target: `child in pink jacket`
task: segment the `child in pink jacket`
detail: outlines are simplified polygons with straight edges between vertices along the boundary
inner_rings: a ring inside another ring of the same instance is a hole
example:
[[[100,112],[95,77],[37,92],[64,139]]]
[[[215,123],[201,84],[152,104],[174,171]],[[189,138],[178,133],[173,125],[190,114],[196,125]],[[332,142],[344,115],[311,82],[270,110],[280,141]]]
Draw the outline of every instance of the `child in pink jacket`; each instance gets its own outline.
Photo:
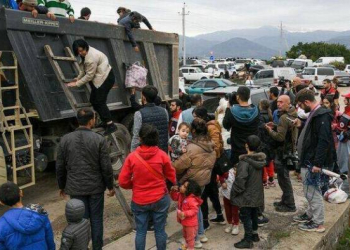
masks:
[[[186,245],[187,245],[185,249],[189,250],[193,250],[195,243],[195,239],[198,229],[198,219],[197,215],[201,205],[203,201],[200,197],[201,195],[201,189],[199,185],[193,180],[189,180],[184,183],[180,188],[180,192],[178,191],[178,187],[173,187],[170,194],[173,201],[178,201],[177,218],[178,222],[182,224],[183,228],[183,236],[186,241]]]

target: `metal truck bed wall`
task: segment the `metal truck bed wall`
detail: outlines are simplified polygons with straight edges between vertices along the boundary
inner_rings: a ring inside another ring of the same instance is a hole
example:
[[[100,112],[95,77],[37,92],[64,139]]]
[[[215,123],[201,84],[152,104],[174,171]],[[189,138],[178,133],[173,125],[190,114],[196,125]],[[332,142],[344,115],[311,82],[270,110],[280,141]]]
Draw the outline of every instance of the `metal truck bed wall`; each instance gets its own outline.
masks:
[[[36,109],[42,121],[56,120],[73,117],[74,113],[64,93],[44,52],[44,45],[50,45],[55,56],[65,56],[64,47],[71,47],[74,40],[83,37],[89,44],[107,55],[116,77],[116,82],[108,97],[108,106],[112,111],[129,107],[128,91],[124,88],[125,72],[125,63],[132,63],[139,61],[144,64],[149,71],[148,76],[148,83],[157,87],[163,100],[178,98],[178,35],[146,30],[134,30],[133,33],[140,48],[140,53],[135,52],[126,36],[124,27],[108,24],[77,20],[72,25],[67,18],[59,18],[55,21],[48,20],[44,14],[34,20],[30,13],[0,8],[0,50],[11,50],[15,51],[20,67],[20,84],[22,104],[28,109]],[[59,62],[66,78],[71,79],[76,76],[70,63],[66,62]],[[82,99],[84,95],[75,89],[74,94],[78,100],[87,101]]]

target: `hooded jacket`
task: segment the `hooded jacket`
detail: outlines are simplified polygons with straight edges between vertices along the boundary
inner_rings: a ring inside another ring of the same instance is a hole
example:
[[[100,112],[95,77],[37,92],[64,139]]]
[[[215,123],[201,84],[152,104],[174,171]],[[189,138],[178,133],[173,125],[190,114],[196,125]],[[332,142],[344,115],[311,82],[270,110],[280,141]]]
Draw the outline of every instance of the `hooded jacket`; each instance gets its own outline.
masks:
[[[184,220],[180,220],[179,213],[177,213],[177,221],[184,226],[198,226],[198,213],[200,206],[203,202],[201,198],[196,196],[192,194],[186,197],[185,194],[178,192],[173,191],[170,193],[172,200],[179,202],[177,208],[180,212],[184,212],[185,216]]]
[[[47,212],[41,207],[33,204],[23,208],[12,208],[5,213],[0,219],[0,249],[15,250],[54,250],[55,248],[53,233]]]
[[[225,116],[223,121],[223,125],[225,129],[230,130],[231,128],[231,140],[232,152],[237,155],[246,153],[245,146],[246,140],[248,136],[253,135],[258,135],[258,129],[260,121],[259,120],[259,111],[257,107],[253,104],[247,107],[243,107],[239,105],[235,105],[230,108],[226,108]]]
[[[133,152],[129,154],[125,161],[119,176],[119,185],[125,189],[132,189],[133,193],[132,199],[136,204],[145,205],[157,202],[161,199],[168,193],[166,183],[166,178],[175,185],[176,183],[176,174],[175,170],[172,166],[169,156],[163,151],[157,147],[150,147],[141,145]],[[153,168],[153,170],[157,172],[165,178],[159,179],[156,175],[149,171],[147,167],[136,157],[136,153]]]
[[[187,152],[183,154],[180,158],[173,163],[177,174],[181,177],[178,182],[183,183],[188,180],[193,180],[197,182],[199,186],[203,187],[210,182],[211,173],[213,168],[216,161],[216,154],[214,150],[214,146],[211,141],[201,140],[194,140],[190,141],[187,147]]]
[[[291,153],[295,153],[296,151],[296,144],[298,136],[298,128],[294,126],[294,124],[289,120],[287,119],[291,119],[293,120],[297,118],[298,118],[297,112],[293,106],[292,106],[287,110],[289,111],[278,111],[279,118],[279,122],[275,130],[268,131],[271,138],[277,142],[276,148],[277,154],[278,154],[283,157],[283,154]]]
[[[333,120],[332,111],[322,107],[318,108],[310,119],[311,119],[307,125],[304,137],[299,143],[301,143],[301,149],[298,153],[300,160],[300,167],[305,168],[307,164],[311,164],[318,167],[327,169],[333,171],[333,163],[336,162],[337,158],[332,132],[331,125]],[[299,144],[298,147],[299,150]]]
[[[87,250],[89,245],[90,237],[90,224],[88,220],[83,218],[85,213],[85,207],[84,203],[80,200],[76,199],[72,199],[67,202],[65,210],[66,220],[67,218],[68,226],[64,230],[62,234],[61,245],[60,250]]]
[[[220,158],[221,155],[223,151],[223,139],[221,133],[221,127],[219,123],[215,120],[212,120],[207,123],[208,133],[214,145],[214,149],[216,154],[216,158]]]
[[[231,204],[240,207],[259,207],[264,205],[264,194],[262,178],[262,174],[263,168],[266,163],[266,157],[264,153],[255,153],[248,155],[241,155],[239,158],[240,160],[238,164],[236,177],[231,190]]]

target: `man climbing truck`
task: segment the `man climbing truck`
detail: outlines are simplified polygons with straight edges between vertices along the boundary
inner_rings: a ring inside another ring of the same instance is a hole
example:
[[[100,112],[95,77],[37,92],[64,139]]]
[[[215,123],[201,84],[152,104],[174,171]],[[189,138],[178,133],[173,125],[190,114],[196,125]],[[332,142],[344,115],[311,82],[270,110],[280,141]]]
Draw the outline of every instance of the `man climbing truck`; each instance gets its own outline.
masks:
[[[139,46],[142,53],[134,52],[123,26],[76,20],[73,24],[66,18],[59,17],[55,20],[51,20],[44,15],[39,15],[36,19],[30,13],[8,9],[0,8],[0,51],[6,51],[0,58],[1,66],[5,76],[1,78],[0,87],[0,122],[0,182],[13,181],[23,186],[35,183],[35,175],[43,175],[33,168],[27,168],[33,160],[33,165],[37,167],[36,161],[42,163],[56,161],[57,147],[61,137],[74,130],[77,126],[75,117],[77,109],[84,107],[91,107],[90,97],[92,90],[88,83],[79,88],[70,88],[66,85],[79,75],[79,64],[71,49],[74,41],[82,38],[89,45],[105,55],[114,75],[113,85],[108,93],[106,103],[112,119],[118,129],[107,137],[110,155],[114,172],[118,174],[126,156],[130,150],[130,135],[127,129],[133,121],[133,114],[125,86],[126,65],[139,61],[148,69],[147,84],[156,86],[163,101],[178,98],[178,35],[139,29],[133,31],[134,38]],[[14,103],[4,105],[8,93],[13,93]],[[37,156],[44,157],[44,161],[37,161]],[[11,86],[3,84],[6,77]],[[99,128],[97,132],[103,134],[105,129]],[[34,181],[28,184],[24,182],[30,178]],[[14,115],[8,112],[11,107]],[[14,74],[16,68],[18,75]],[[118,197],[119,201],[124,197]],[[39,169],[44,170],[45,166]]]

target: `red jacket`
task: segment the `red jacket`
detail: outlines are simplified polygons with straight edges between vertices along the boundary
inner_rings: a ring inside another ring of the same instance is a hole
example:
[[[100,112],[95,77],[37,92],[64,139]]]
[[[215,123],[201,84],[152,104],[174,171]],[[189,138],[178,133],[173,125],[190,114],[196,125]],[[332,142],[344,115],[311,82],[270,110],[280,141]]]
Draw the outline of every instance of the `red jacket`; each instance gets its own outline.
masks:
[[[195,196],[191,194],[187,197],[183,194],[179,192],[173,191],[172,190],[171,195],[172,200],[177,201],[178,201],[178,210],[180,210],[180,212],[184,212],[185,216],[186,217],[182,220],[181,220],[178,215],[177,218],[178,222],[184,226],[198,226],[198,219],[197,215],[201,205],[203,201],[200,197]]]
[[[176,184],[176,170],[172,167],[170,159],[168,155],[157,147],[140,146],[133,152],[129,154],[124,163],[118,180],[121,187],[125,189],[132,189],[133,193],[132,199],[136,204],[143,205],[150,204],[158,201],[168,193],[166,184],[165,179],[169,180],[171,183]],[[163,180],[157,177],[146,168],[135,155],[136,152],[157,172],[165,177]]]

